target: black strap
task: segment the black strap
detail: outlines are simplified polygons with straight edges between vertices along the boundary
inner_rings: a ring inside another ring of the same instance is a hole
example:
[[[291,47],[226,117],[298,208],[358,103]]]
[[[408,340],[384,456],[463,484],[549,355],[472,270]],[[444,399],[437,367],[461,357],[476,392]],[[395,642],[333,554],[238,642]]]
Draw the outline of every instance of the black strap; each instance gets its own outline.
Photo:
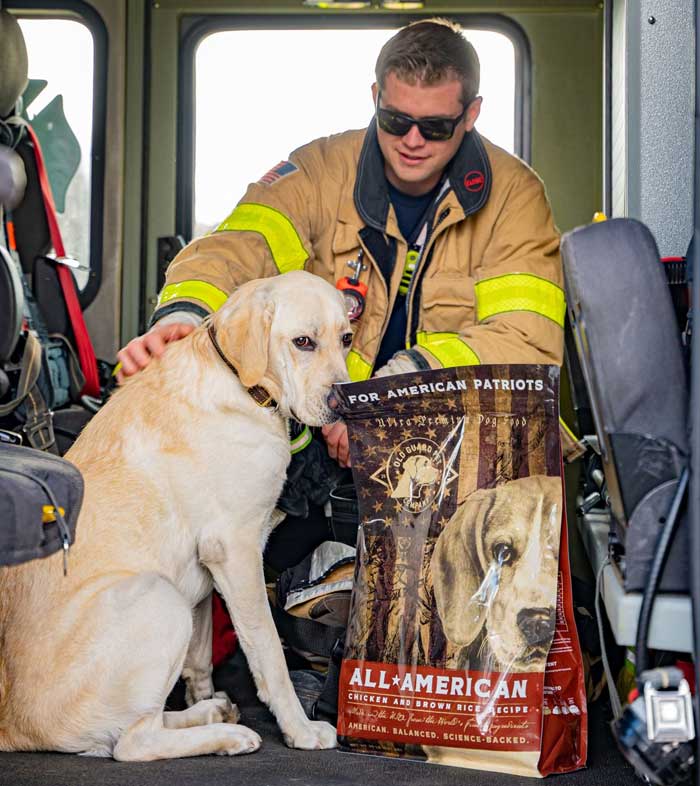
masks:
[[[326,720],[334,724],[337,722],[338,704],[339,680],[344,648],[344,635],[333,644],[325,681],[321,692],[313,707],[312,714],[312,719]]]
[[[272,614],[279,634],[293,648],[313,653],[317,655],[330,658],[338,638],[344,640],[346,628],[330,626],[313,620],[294,616],[278,606],[272,606]]]

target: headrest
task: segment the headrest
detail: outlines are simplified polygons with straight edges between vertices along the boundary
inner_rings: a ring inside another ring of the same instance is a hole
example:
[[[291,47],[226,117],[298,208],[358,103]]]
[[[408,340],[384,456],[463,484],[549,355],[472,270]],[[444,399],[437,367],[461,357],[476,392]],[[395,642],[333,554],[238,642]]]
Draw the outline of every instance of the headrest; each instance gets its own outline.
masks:
[[[20,156],[11,149],[0,144],[0,207],[14,208],[19,204],[23,197],[27,182],[24,164]]]
[[[28,70],[28,62],[25,41],[20,27],[17,21],[8,11],[0,10],[0,40],[3,44],[0,48],[0,119],[10,115],[27,84]]]

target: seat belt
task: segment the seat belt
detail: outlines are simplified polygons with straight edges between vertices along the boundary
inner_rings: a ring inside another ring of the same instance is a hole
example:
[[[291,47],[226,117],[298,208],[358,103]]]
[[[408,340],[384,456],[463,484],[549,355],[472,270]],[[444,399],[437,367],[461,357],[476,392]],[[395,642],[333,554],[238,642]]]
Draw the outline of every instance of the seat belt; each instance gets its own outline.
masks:
[[[72,273],[62,260],[66,256],[61,234],[56,215],[55,206],[43,159],[40,143],[31,125],[27,124],[26,128],[33,145],[37,168],[37,172],[42,193],[48,226],[57,264],[57,272],[75,339],[80,366],[86,382],[80,393],[99,399],[101,394],[96,358],[90,337],[85,324]]]

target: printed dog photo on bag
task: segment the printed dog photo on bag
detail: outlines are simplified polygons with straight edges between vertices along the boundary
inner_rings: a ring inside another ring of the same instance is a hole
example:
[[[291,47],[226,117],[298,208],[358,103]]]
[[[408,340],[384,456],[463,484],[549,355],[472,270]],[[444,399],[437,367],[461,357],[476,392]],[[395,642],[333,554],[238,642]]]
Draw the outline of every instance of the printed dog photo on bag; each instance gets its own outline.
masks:
[[[457,509],[437,539],[430,563],[438,614],[448,643],[460,649],[455,664],[474,669],[512,670],[518,672],[543,671],[554,632],[562,496],[560,478],[539,475],[510,481],[493,488],[474,491]]]

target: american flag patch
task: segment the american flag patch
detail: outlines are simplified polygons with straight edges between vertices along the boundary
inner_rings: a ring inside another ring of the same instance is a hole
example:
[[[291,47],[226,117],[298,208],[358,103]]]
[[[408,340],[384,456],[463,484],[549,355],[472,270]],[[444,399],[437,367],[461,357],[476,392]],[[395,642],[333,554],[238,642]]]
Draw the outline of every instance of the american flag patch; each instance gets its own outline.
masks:
[[[280,161],[277,165],[268,171],[257,183],[270,185],[287,175],[288,175],[299,170],[295,165],[288,161]]]

